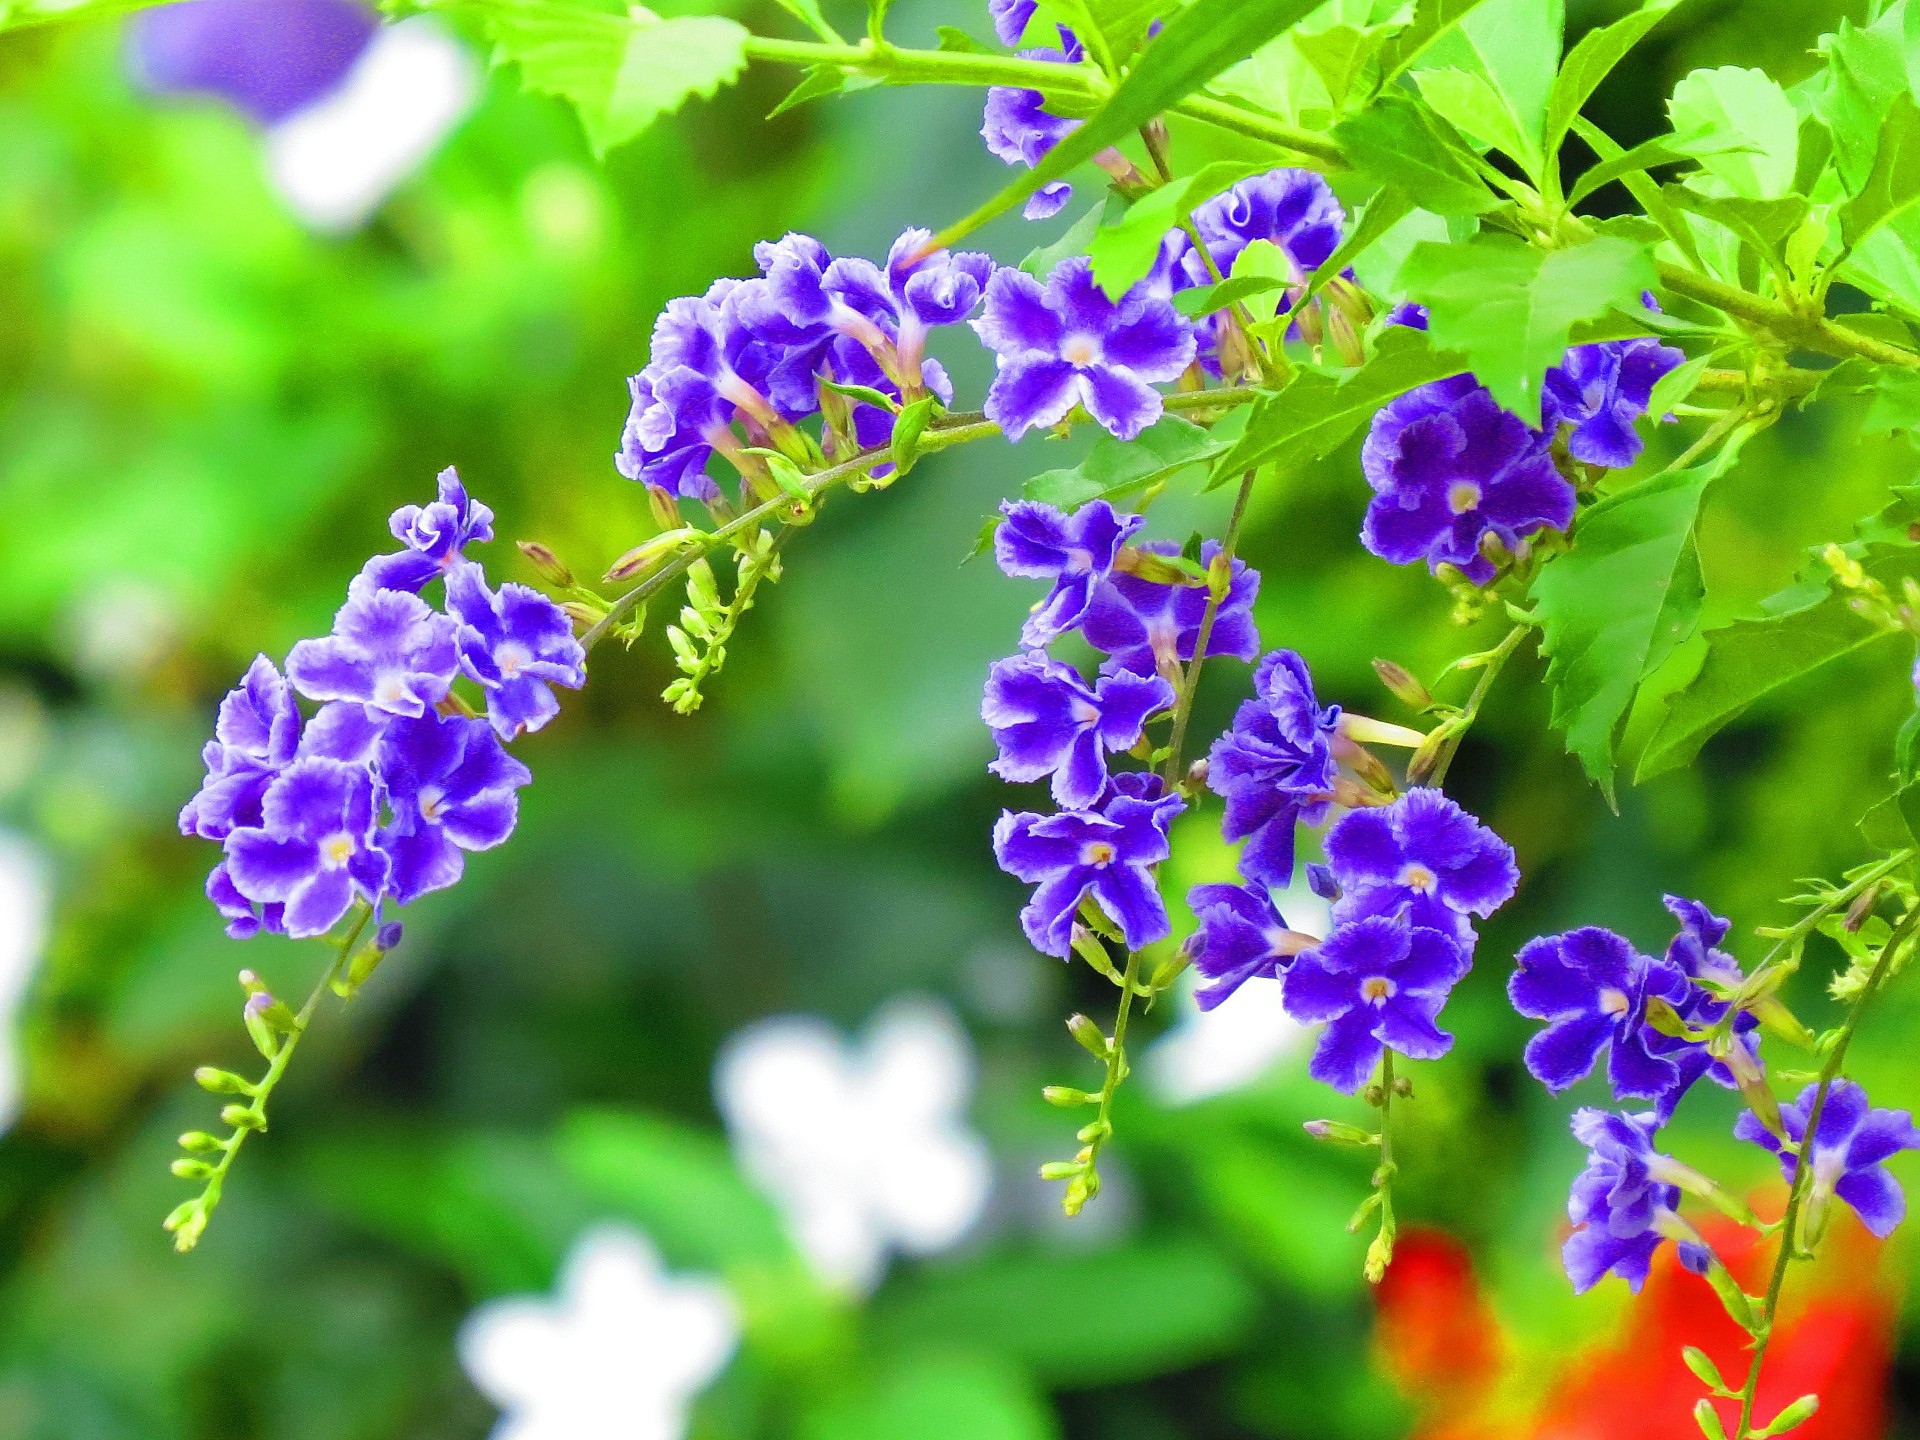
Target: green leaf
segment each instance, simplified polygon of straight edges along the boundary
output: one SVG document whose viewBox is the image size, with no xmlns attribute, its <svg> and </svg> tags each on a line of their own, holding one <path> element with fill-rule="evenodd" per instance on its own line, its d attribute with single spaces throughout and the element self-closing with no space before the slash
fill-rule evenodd
<svg viewBox="0 0 1920 1440">
<path fill-rule="evenodd" d="M 897 473 L 895 478 L 904 476 L 911 470 L 919 455 L 920 440 L 932 416 L 936 401 L 933 396 L 922 396 L 898 412 L 890 442 L 890 457 Z"/>
<path fill-rule="evenodd" d="M 1614 22 L 1589 30 L 1567 55 L 1553 81 L 1546 108 L 1544 150 L 1549 157 L 1557 152 L 1573 120 L 1602 81 L 1681 0 L 1646 0 L 1639 9 Z"/>
<path fill-rule="evenodd" d="M 1250 297 L 1284 287 L 1284 280 L 1251 274 L 1233 276 L 1219 283 L 1182 290 L 1174 295 L 1172 303 L 1179 312 L 1191 318 L 1198 318 L 1246 300 Z"/>
<path fill-rule="evenodd" d="M 1723 68 L 1693 71 L 1679 82 L 1668 105 L 1675 148 L 1698 158 L 1704 168 L 1739 195 L 1751 199 L 1772 199 L 1787 193 L 1794 179 L 1800 121 L 1783 89 L 1760 69 Z"/>
<path fill-rule="evenodd" d="M 1342 110 L 1355 87 L 1385 46 L 1411 23 L 1411 7 L 1406 7 L 1402 17 L 1373 25 L 1336 24 L 1320 30 L 1293 32 L 1292 43 L 1324 83 L 1336 113 Z"/>
<path fill-rule="evenodd" d="M 1831 141 L 1835 165 L 1847 194 L 1858 194 L 1867 181 L 1880 146 L 1881 129 L 1895 98 L 1910 94 L 1900 29 L 1902 17 L 1897 7 L 1864 29 L 1843 16 L 1835 32 L 1822 38 L 1822 47 L 1827 59 L 1826 85 L 1810 92 L 1815 113 L 1825 122 Z"/>
<path fill-rule="evenodd" d="M 846 88 L 846 72 L 836 67 L 824 65 L 813 65 L 806 70 L 802 78 L 767 116 L 769 120 L 812 100 L 844 92 Z"/>
<path fill-rule="evenodd" d="M 1118 195 L 1109 191 L 1051 244 L 1032 250 L 1017 267 L 1044 282 L 1063 259 L 1087 253 L 1095 236 L 1105 224 L 1118 220 L 1123 214 L 1126 202 Z"/>
<path fill-rule="evenodd" d="M 1658 137 L 1633 147 L 1597 164 L 1581 174 L 1569 191 L 1568 203 L 1573 206 L 1611 181 L 1643 173 L 1656 166 L 1689 162 L 1693 157 L 1673 148 L 1665 137 Z"/>
<path fill-rule="evenodd" d="M 1451 69 L 1483 78 L 1499 106 L 1507 112 L 1517 151 L 1503 145 L 1532 171 L 1537 171 L 1548 100 L 1562 48 L 1564 35 L 1564 0 L 1485 0 L 1446 33 L 1439 36 L 1421 60 L 1420 68 Z M 1419 78 L 1424 93 L 1427 84 L 1423 73 Z"/>
<path fill-rule="evenodd" d="M 1872 806 L 1858 821 L 1858 826 L 1867 842 L 1875 848 L 1890 852 L 1913 847 L 1920 832 L 1920 784 L 1909 781 L 1889 796 Z"/>
<path fill-rule="evenodd" d="M 1437 42 L 1445 38 L 1472 13 L 1483 0 L 1420 0 L 1411 24 L 1383 49 L 1380 61 L 1383 82 L 1390 82 L 1413 66 Z"/>
<path fill-rule="evenodd" d="M 1173 478 L 1192 466 L 1203 465 L 1229 448 L 1240 427 L 1231 416 L 1212 431 L 1168 414 L 1128 443 L 1102 434 L 1078 465 L 1048 471 L 1028 479 L 1022 493 L 1026 499 L 1042 501 L 1070 510 L 1098 498 L 1117 500 Z"/>
<path fill-rule="evenodd" d="M 1428 305 L 1433 346 L 1463 353 L 1471 370 L 1502 406 L 1538 423 L 1544 372 L 1564 357 L 1573 325 L 1615 309 L 1636 310 L 1641 292 L 1656 284 L 1652 259 L 1642 245 L 1605 235 L 1575 248 L 1542 252 L 1507 237 L 1482 234 L 1461 245 L 1417 243 L 1399 275 L 1407 297 Z"/>
<path fill-rule="evenodd" d="M 936 28 L 937 49 L 943 52 L 969 54 L 996 54 L 1000 52 L 973 37 L 965 31 L 953 26 L 941 25 Z"/>
<path fill-rule="evenodd" d="M 489 0 L 479 13 L 494 46 L 494 61 L 518 63 L 526 89 L 563 97 L 575 104 L 596 156 L 631 138 L 693 96 L 708 96 L 735 80 L 745 67 L 747 31 L 734 21 L 705 15 L 664 19 L 635 4 L 622 16 L 585 0 Z"/>
<path fill-rule="evenodd" d="M 845 44 L 844 40 L 825 18 L 817 0 L 775 0 L 779 6 L 797 19 L 823 41 L 832 44 Z"/>
<path fill-rule="evenodd" d="M 1211 485 L 1217 485 L 1257 467 L 1272 465 L 1284 474 L 1325 457 L 1367 422 L 1378 408 L 1409 389 L 1460 372 L 1460 357 L 1433 350 L 1426 334 L 1406 327 L 1391 327 L 1381 335 L 1366 365 L 1334 374 L 1301 366 L 1286 386 L 1253 404 L 1244 436 L 1214 464 Z"/>
<path fill-rule="evenodd" d="M 1355 170 L 1368 178 L 1400 188 L 1420 207 L 1441 215 L 1473 215 L 1493 209 L 1502 202 L 1481 177 L 1471 150 L 1456 132 L 1427 105 L 1406 94 L 1385 94 L 1366 110 L 1339 123 L 1333 133 Z"/>
<path fill-rule="evenodd" d="M 1758 200 L 1743 197 L 1706 195 L 1685 185 L 1671 184 L 1662 187 L 1662 194 L 1678 208 L 1714 221 L 1732 231 L 1780 276 L 1789 274 L 1784 248 L 1786 241 L 1809 215 L 1809 202 L 1800 195 L 1787 195 L 1776 199 Z"/>
<path fill-rule="evenodd" d="M 1853 611 L 1845 594 L 1801 585 L 1783 593 L 1769 604 L 1795 604 L 1795 609 L 1773 609 L 1759 617 L 1742 619 L 1708 633 L 1708 652 L 1697 676 L 1676 694 L 1638 761 L 1636 780 L 1643 780 L 1689 762 L 1707 740 L 1761 697 L 1834 661 L 1887 638 L 1888 633 Z M 1898 593 L 1906 578 L 1920 579 L 1920 548 L 1910 543 L 1868 545 L 1862 559 L 1868 574 Z"/>
<path fill-rule="evenodd" d="M 1662 662 L 1696 625 L 1703 593 L 1693 536 L 1706 485 L 1731 463 L 1732 444 L 1710 463 L 1685 470 L 1663 472 L 1603 500 L 1578 517 L 1571 549 L 1545 565 L 1532 586 L 1529 598 L 1542 625 L 1541 649 L 1549 658 L 1547 681 L 1552 690 L 1552 722 L 1565 733 L 1567 748 L 1612 803 L 1614 754 L 1618 734 L 1642 679 Z"/>
<path fill-rule="evenodd" d="M 1700 378 L 1708 367 L 1711 355 L 1700 355 L 1676 367 L 1660 377 L 1650 391 L 1647 409 L 1647 419 L 1652 423 L 1662 422 L 1671 414 L 1676 406 L 1686 401 L 1696 387 Z"/>
<path fill-rule="evenodd" d="M 1456 69 L 1437 69 L 1419 71 L 1418 81 L 1422 97 L 1431 105 L 1434 111 L 1469 138 L 1512 157 L 1531 173 L 1539 169 L 1539 146 L 1509 102 L 1485 75 Z"/>
<path fill-rule="evenodd" d="M 1043 186 L 1061 178 L 1105 148 L 1125 138 L 1310 13 L 1318 0 L 1196 0 L 1175 13 L 1104 105 L 1050 151 L 1038 165 L 942 234 L 950 242 L 1022 203 Z"/>
<path fill-rule="evenodd" d="M 1099 228 L 1088 247 L 1094 278 L 1108 295 L 1117 298 L 1151 270 L 1166 234 L 1182 224 L 1196 206 L 1244 179 L 1269 168 L 1266 162 L 1222 161 L 1209 164 L 1192 174 L 1167 183 L 1136 200 L 1117 219 Z"/>
<path fill-rule="evenodd" d="M 1065 25 L 1085 42 L 1092 36 L 1089 52 L 1111 73 L 1128 62 L 1145 38 L 1152 24 L 1173 8 L 1173 0 L 1041 0 L 1040 8 L 1058 23 Z M 1100 60 L 1103 51 L 1109 60 Z"/>
<path fill-rule="evenodd" d="M 1881 226 L 1901 216 L 1920 201 L 1920 109 L 1909 94 L 1902 92 L 1894 97 L 1883 120 L 1874 161 L 1857 194 L 1839 207 L 1841 235 L 1848 248 L 1854 247 Z"/>
</svg>

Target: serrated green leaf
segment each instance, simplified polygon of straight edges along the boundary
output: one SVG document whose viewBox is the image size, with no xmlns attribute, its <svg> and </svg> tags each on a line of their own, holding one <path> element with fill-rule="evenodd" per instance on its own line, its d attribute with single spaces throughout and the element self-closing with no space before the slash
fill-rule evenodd
<svg viewBox="0 0 1920 1440">
<path fill-rule="evenodd" d="M 1839 207 L 1841 236 L 1849 249 L 1858 245 L 1875 230 L 1907 213 L 1920 201 L 1920 109 L 1909 94 L 1903 92 L 1893 97 L 1882 122 L 1874 162 L 1856 194 Z"/>
<path fill-rule="evenodd" d="M 825 18 L 817 0 L 774 0 L 779 6 L 797 19 L 823 41 L 832 44 L 845 44 L 844 40 Z"/>
<path fill-rule="evenodd" d="M 1607 235 L 1568 250 L 1540 251 L 1508 237 L 1482 234 L 1462 245 L 1417 244 L 1399 273 L 1406 295 L 1428 306 L 1433 345 L 1465 355 L 1469 368 L 1503 406 L 1536 424 L 1541 411 L 1541 385 L 1546 370 L 1564 357 L 1573 325 L 1615 309 L 1638 309 L 1640 293 L 1656 284 L 1653 261 L 1643 246 Z"/>
<path fill-rule="evenodd" d="M 1688 762 L 1712 736 L 1762 696 L 1835 660 L 1888 638 L 1888 633 L 1853 611 L 1846 595 L 1827 590 L 1813 595 L 1808 603 L 1737 621 L 1708 633 L 1708 652 L 1697 676 L 1675 695 L 1640 758 L 1635 779 L 1643 780 Z M 1868 574 L 1897 592 L 1906 578 L 1920 579 L 1920 548 L 1912 543 L 1869 545 L 1862 560 Z M 1782 593 L 1802 600 L 1809 587 L 1802 584 Z"/>
<path fill-rule="evenodd" d="M 1177 178 L 1134 201 L 1118 218 L 1101 226 L 1088 246 L 1094 278 L 1108 295 L 1117 298 L 1151 270 L 1167 233 L 1181 225 L 1195 207 L 1251 175 L 1268 170 L 1266 162 L 1222 161 L 1209 164 L 1188 176 Z"/>
<path fill-rule="evenodd" d="M 1679 209 L 1706 218 L 1729 229 L 1782 277 L 1789 273 L 1784 251 L 1785 242 L 1809 215 L 1809 201 L 1795 194 L 1765 201 L 1736 196 L 1706 195 L 1686 185 L 1670 184 L 1662 187 L 1662 194 Z"/>
<path fill-rule="evenodd" d="M 1481 4 L 1483 0 L 1419 0 L 1411 24 L 1383 48 L 1380 60 L 1383 82 L 1390 82 L 1424 58 L 1431 47 L 1451 33 Z"/>
<path fill-rule="evenodd" d="M 630 139 L 693 96 L 707 96 L 736 79 L 745 66 L 746 29 L 731 20 L 703 15 L 663 19 L 635 4 L 623 16 L 596 6 L 589 0 L 490 0 L 479 15 L 494 44 L 494 61 L 518 64 L 526 89 L 563 97 L 574 104 L 597 156 Z"/>
<path fill-rule="evenodd" d="M 1564 0 L 1484 0 L 1447 32 L 1439 36 L 1420 61 L 1418 69 L 1451 69 L 1482 77 L 1509 115 L 1522 150 L 1515 156 L 1536 172 L 1547 105 L 1564 40 Z"/>
<path fill-rule="evenodd" d="M 1690 634 L 1698 616 L 1702 593 L 1693 532 L 1705 488 L 1731 460 L 1719 457 L 1709 464 L 1660 474 L 1604 499 L 1578 518 L 1571 549 L 1544 566 L 1528 596 L 1542 627 L 1541 649 L 1548 657 L 1553 723 L 1565 733 L 1567 748 L 1612 803 L 1614 754 L 1617 736 L 1642 679 Z"/>
<path fill-rule="evenodd" d="M 1480 176 L 1469 146 L 1429 106 L 1404 93 L 1388 93 L 1360 113 L 1340 122 L 1333 133 L 1355 170 L 1371 179 L 1400 188 L 1420 207 L 1441 215 L 1474 215 L 1496 208 L 1502 201 Z"/>
<path fill-rule="evenodd" d="M 1417 77 L 1421 95 L 1441 117 L 1468 138 L 1508 155 L 1532 173 L 1539 169 L 1539 145 L 1494 83 L 1482 74 L 1447 68 L 1420 71 Z"/>
<path fill-rule="evenodd" d="M 1639 9 L 1610 24 L 1589 30 L 1566 56 L 1552 84 L 1546 107 L 1544 149 L 1549 157 L 1557 152 L 1573 120 L 1599 85 L 1680 0 L 1646 0 Z"/>
<path fill-rule="evenodd" d="M 1325 85 L 1336 114 L 1343 110 L 1356 85 L 1388 43 L 1411 23 L 1412 9 L 1409 5 L 1400 17 L 1375 25 L 1336 24 L 1320 30 L 1293 32 L 1292 43 Z"/>
<path fill-rule="evenodd" d="M 1045 185 L 1060 179 L 1103 149 L 1122 140 L 1310 13 L 1318 0 L 1194 0 L 1172 16 L 1103 106 L 1044 156 L 1039 164 L 944 233 L 953 240 L 1019 205 Z"/>
<path fill-rule="evenodd" d="M 1704 168 L 1738 195 L 1751 199 L 1772 199 L 1786 193 L 1794 180 L 1800 120 L 1784 90 L 1761 70 L 1730 67 L 1693 71 L 1679 82 L 1669 103 L 1674 148 L 1697 157 Z"/>
<path fill-rule="evenodd" d="M 1871 171 L 1879 145 L 1881 126 L 1895 97 L 1909 93 L 1900 27 L 1901 15 L 1896 9 L 1864 29 L 1842 16 L 1836 30 L 1823 38 L 1821 47 L 1827 59 L 1826 85 L 1810 92 L 1813 109 L 1825 123 L 1831 139 L 1834 163 L 1847 194 L 1858 194 Z"/>
<path fill-rule="evenodd" d="M 1383 333 L 1366 365 L 1334 375 L 1302 366 L 1284 388 L 1254 403 L 1242 438 L 1213 465 L 1212 486 L 1262 466 L 1272 466 L 1284 473 L 1325 457 L 1367 422 L 1380 406 L 1412 388 L 1460 371 L 1459 357 L 1434 350 L 1425 334 L 1407 327 L 1392 327 Z"/>
</svg>

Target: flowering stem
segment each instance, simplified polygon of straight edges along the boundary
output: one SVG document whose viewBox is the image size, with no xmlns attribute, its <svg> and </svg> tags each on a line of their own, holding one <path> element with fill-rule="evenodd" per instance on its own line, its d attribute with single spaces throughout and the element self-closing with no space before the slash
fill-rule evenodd
<svg viewBox="0 0 1920 1440">
<path fill-rule="evenodd" d="M 1799 1249 L 1798 1224 L 1803 1212 L 1813 1168 L 1802 1155 L 1796 1162 L 1787 1204 L 1779 1229 L 1779 1248 L 1767 1289 L 1756 1320 L 1754 1350 L 1740 1398 L 1739 1420 L 1732 1440 L 1747 1440 L 1753 1434 L 1752 1423 L 1757 1387 L 1775 1323 L 1786 1274 Z M 1815 1094 L 1803 1130 L 1799 1149 L 1804 1152 L 1816 1134 L 1830 1090 L 1841 1069 L 1848 1046 L 1868 1004 L 1892 968 L 1893 961 L 1920 922 L 1920 905 L 1915 906 L 1895 925 L 1857 999 L 1833 1039 L 1818 1076 Z"/>
<path fill-rule="evenodd" d="M 1369 1282 L 1379 1284 L 1391 1262 L 1397 1230 L 1392 1201 L 1392 1184 L 1397 1168 L 1392 1157 L 1390 1121 L 1395 1082 L 1391 1049 L 1382 1049 L 1379 1084 L 1380 1093 L 1379 1164 L 1373 1174 L 1372 1183 L 1379 1197 L 1380 1222 L 1376 1236 L 1369 1246 L 1365 1262 L 1365 1275 Z"/>
<path fill-rule="evenodd" d="M 784 493 L 768 499 L 698 537 L 674 559 L 613 602 L 607 613 L 581 636 L 581 644 L 590 651 L 636 607 L 679 577 L 710 549 L 755 526 L 782 522 L 793 513 L 796 506 L 809 507 L 829 491 L 891 461 L 891 446 L 875 446 L 806 478 L 804 502 Z M 979 412 L 957 412 L 930 423 L 917 444 L 921 455 L 1003 432 Z M 1254 402 L 1262 392 L 1247 386 L 1174 393 L 1163 398 L 1169 412 L 1218 410 Z"/>
<path fill-rule="evenodd" d="M 1244 476 L 1237 492 L 1227 528 L 1213 565 L 1221 571 L 1219 580 L 1210 579 L 1208 599 L 1196 632 L 1193 657 L 1185 670 L 1174 712 L 1164 775 L 1170 789 L 1178 784 L 1186 731 L 1203 664 L 1221 603 L 1231 582 L 1232 564 L 1243 521 L 1257 471 L 1249 470 Z"/>
<path fill-rule="evenodd" d="M 345 967 L 372 916 L 372 906 L 359 901 L 352 923 L 338 944 L 336 954 L 303 1003 L 273 1055 L 262 1078 L 249 1089 L 247 1104 L 239 1107 L 229 1135 L 219 1143 L 220 1156 L 205 1177 L 201 1194 L 176 1209 L 168 1218 L 167 1228 L 175 1234 L 175 1249 L 182 1254 L 193 1249 L 204 1232 L 208 1219 L 220 1200 L 225 1179 L 248 1134 L 267 1128 L 266 1108 L 322 998 Z"/>
<path fill-rule="evenodd" d="M 1486 653 L 1479 678 L 1460 714 L 1448 721 L 1426 782 L 1435 789 L 1442 786 L 1461 742 L 1476 720 L 1486 697 L 1499 674 L 1532 626 L 1526 622 L 1517 622 L 1496 648 Z"/>
</svg>

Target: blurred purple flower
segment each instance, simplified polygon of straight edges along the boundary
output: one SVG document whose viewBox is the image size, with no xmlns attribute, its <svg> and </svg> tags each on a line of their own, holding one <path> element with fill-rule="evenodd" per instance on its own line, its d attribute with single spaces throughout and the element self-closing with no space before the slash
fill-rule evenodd
<svg viewBox="0 0 1920 1440">
<path fill-rule="evenodd" d="M 1907 1209 L 1903 1190 L 1885 1168 L 1885 1161 L 1903 1151 L 1920 1148 L 1920 1135 L 1908 1111 L 1872 1108 L 1863 1087 L 1842 1077 L 1831 1084 L 1810 1147 L 1813 1174 L 1809 1191 L 1810 1203 L 1817 1211 L 1835 1196 L 1852 1208 L 1870 1233 L 1884 1239 L 1899 1225 Z M 1749 1111 L 1738 1118 L 1733 1133 L 1776 1154 L 1787 1182 L 1794 1180 L 1798 1159 Z M 1790 1138 L 1797 1146 L 1803 1139 L 1819 1086 L 1808 1085 L 1795 1102 L 1781 1107 L 1781 1118 Z"/>
<path fill-rule="evenodd" d="M 138 81 L 159 94 L 204 94 L 219 98 L 264 127 L 274 125 L 334 90 L 366 48 L 379 24 L 375 12 L 354 0 L 188 0 L 139 13 L 129 26 L 129 58 Z"/>
<path fill-rule="evenodd" d="M 1061 140 L 1082 122 L 1056 116 L 1044 109 L 1045 96 L 1037 90 L 997 86 L 988 89 L 981 132 L 987 151 L 1007 164 L 1032 168 Z M 1042 221 L 1058 213 L 1072 196 L 1071 184 L 1055 180 L 1041 187 L 1025 204 L 1023 218 Z M 1019 58 L 1065 64 L 1080 62 L 1083 50 L 1073 33 L 1060 26 L 1061 48 L 1031 48 L 1018 51 Z M 1016 43 L 1035 7 L 1020 0 L 1010 0 L 1004 20 L 1000 9 L 995 11 L 996 33 L 1009 45 Z M 1011 29 L 1019 17 L 1019 32 Z"/>
</svg>

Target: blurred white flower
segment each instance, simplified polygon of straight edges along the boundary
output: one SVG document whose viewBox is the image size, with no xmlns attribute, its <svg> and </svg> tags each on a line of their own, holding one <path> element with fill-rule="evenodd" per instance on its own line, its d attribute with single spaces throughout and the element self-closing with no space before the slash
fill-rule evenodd
<svg viewBox="0 0 1920 1440">
<path fill-rule="evenodd" d="M 1164 1104 L 1180 1106 L 1232 1091 L 1260 1077 L 1281 1060 L 1304 1050 L 1314 1031 L 1288 1017 L 1282 1008 L 1280 985 L 1268 980 L 1250 981 L 1212 1011 L 1202 1011 L 1192 997 L 1199 978 L 1191 971 L 1182 977 L 1179 1024 L 1149 1046 L 1144 1058 L 1146 1086 Z M 1273 898 L 1292 928 L 1323 937 L 1331 920 L 1328 904 L 1306 887 L 1303 874 L 1296 874 L 1293 884 Z"/>
<path fill-rule="evenodd" d="M 431 17 L 417 16 L 380 29 L 337 87 L 267 131 L 266 162 L 270 181 L 292 211 L 315 230 L 346 231 L 361 225 L 388 194 L 424 162 L 473 105 L 478 91 L 477 65 L 462 43 Z"/>
<path fill-rule="evenodd" d="M 651 1242 L 631 1228 L 609 1225 L 590 1230 L 574 1244 L 554 1299 L 519 1297 L 489 1302 L 470 1315 L 459 1336 L 460 1360 L 476 1387 L 503 1410 L 491 1440 L 677 1440 L 685 1433 L 690 1402 L 725 1365 L 738 1341 L 738 1318 L 731 1297 L 718 1281 L 666 1275 Z"/>
<path fill-rule="evenodd" d="M 50 907 L 50 892 L 46 867 L 37 849 L 22 837 L 0 830 L 0 1132 L 10 1126 L 18 1113 L 22 1082 L 17 1033 L 19 1012 L 45 945 Z"/>
<path fill-rule="evenodd" d="M 742 1168 L 779 1204 L 795 1242 L 819 1276 L 861 1292 L 878 1284 L 890 1249 L 925 1255 L 953 1245 L 974 1225 L 985 1205 L 991 1183 L 990 1157 L 984 1142 L 967 1128 L 965 1114 L 974 1079 L 974 1061 L 967 1035 L 945 1008 L 931 1001 L 894 1001 L 874 1018 L 860 1043 L 848 1043 L 826 1021 L 810 1016 L 775 1017 L 750 1026 L 730 1039 L 716 1063 L 715 1092 Z"/>
</svg>

